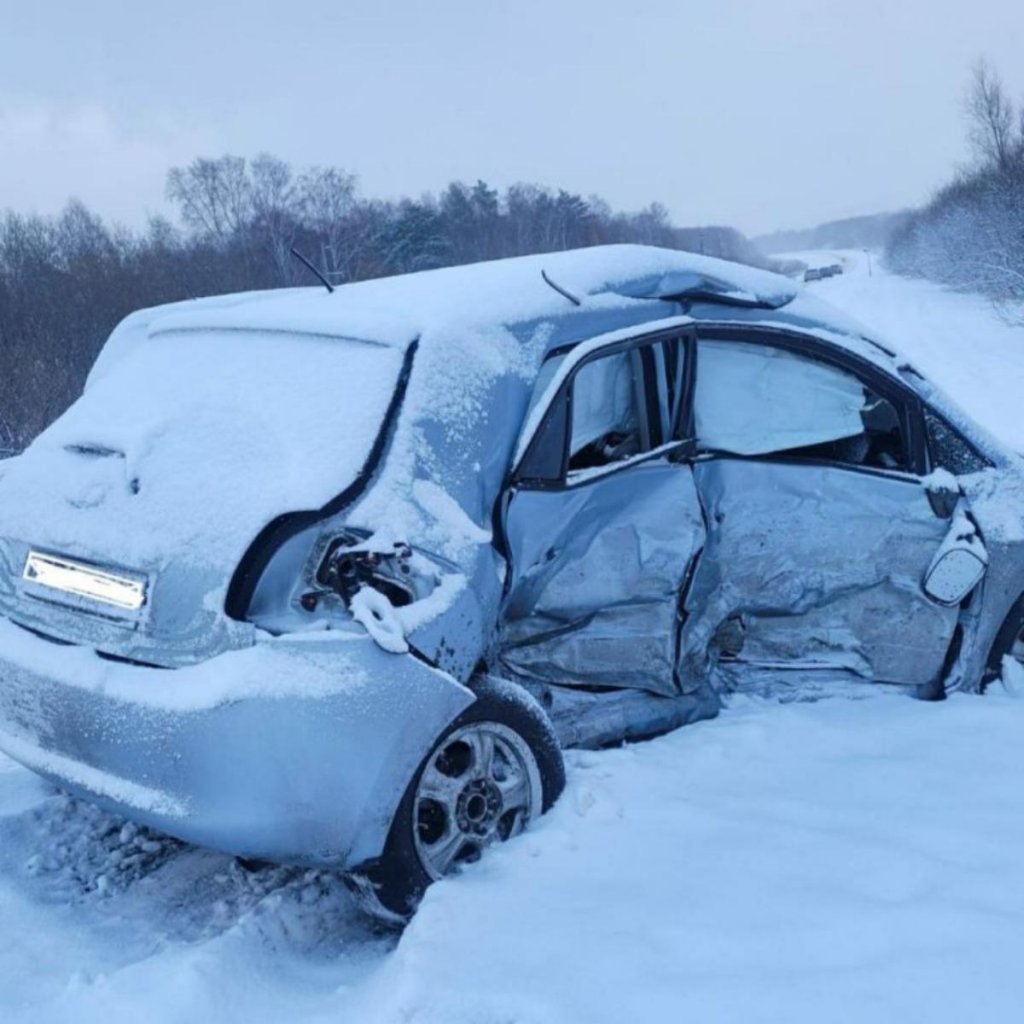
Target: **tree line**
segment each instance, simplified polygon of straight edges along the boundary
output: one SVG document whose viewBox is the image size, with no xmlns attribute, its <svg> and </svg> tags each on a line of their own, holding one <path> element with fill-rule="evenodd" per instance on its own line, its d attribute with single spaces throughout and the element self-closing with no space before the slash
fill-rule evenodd
<svg viewBox="0 0 1024 1024">
<path fill-rule="evenodd" d="M 1008 318 L 1024 323 L 1024 103 L 1015 105 L 996 72 L 983 62 L 975 66 L 966 100 L 966 112 L 973 163 L 938 192 L 926 206 L 913 212 L 891 235 L 886 250 L 888 265 L 898 272 L 927 277 L 955 287 L 989 294 Z"/>
<path fill-rule="evenodd" d="M 315 263 L 334 284 L 485 259 L 618 242 L 634 242 L 684 249 L 760 265 L 766 260 L 739 232 L 727 227 L 681 228 L 673 225 L 665 208 L 656 202 L 636 213 L 618 212 L 600 198 L 532 184 L 517 184 L 501 192 L 484 182 L 453 182 L 437 195 L 387 200 L 361 196 L 355 176 L 337 167 L 312 167 L 298 171 L 274 156 L 263 154 L 251 160 L 232 155 L 199 159 L 168 172 L 165 192 L 177 218 L 153 217 L 143 229 L 132 230 L 106 222 L 76 200 L 52 218 L 8 212 L 0 217 L 0 455 L 20 450 L 80 393 L 86 374 L 107 335 L 121 318 L 137 308 L 203 295 L 315 283 L 308 269 L 291 255 L 293 247 Z"/>
</svg>

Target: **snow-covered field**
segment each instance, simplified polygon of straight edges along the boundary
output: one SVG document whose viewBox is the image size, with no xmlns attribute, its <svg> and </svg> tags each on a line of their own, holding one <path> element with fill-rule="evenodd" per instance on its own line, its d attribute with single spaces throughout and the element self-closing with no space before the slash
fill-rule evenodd
<svg viewBox="0 0 1024 1024">
<path fill-rule="evenodd" d="M 929 704 L 866 689 L 864 699 L 782 704 L 739 699 L 719 718 L 628 749 L 570 755 L 568 789 L 559 804 L 533 831 L 429 892 L 417 917 L 400 938 L 370 926 L 330 874 L 269 868 L 248 872 L 230 859 L 150 835 L 59 794 L 0 756 L 0 1022 L 215 1022 L 314 1021 L 423 1024 L 535 1024 L 632 1021 L 759 1022 L 1018 1021 L 1024 1013 L 1024 685 L 1018 697 L 1005 691 Z M 845 254 L 846 275 L 809 286 L 886 335 L 992 430 L 1024 451 L 1019 391 L 1024 381 L 1024 329 L 1003 325 L 983 300 L 868 271 L 861 254 Z"/>
</svg>

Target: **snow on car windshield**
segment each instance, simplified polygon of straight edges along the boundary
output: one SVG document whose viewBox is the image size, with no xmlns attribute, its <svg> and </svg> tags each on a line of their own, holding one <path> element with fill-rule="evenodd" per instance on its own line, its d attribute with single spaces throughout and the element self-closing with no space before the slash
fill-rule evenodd
<svg viewBox="0 0 1024 1024">
<path fill-rule="evenodd" d="M 7 535 L 60 550 L 74 549 L 143 568 L 172 558 L 230 568 L 261 527 L 281 512 L 320 507 L 354 481 L 366 463 L 397 385 L 403 358 L 402 350 L 360 341 L 265 331 L 167 331 L 141 340 L 105 369 L 67 413 L 40 435 L 27 456 L 11 464 L 0 489 L 18 489 L 19 500 L 0 511 L 0 526 Z"/>
</svg>

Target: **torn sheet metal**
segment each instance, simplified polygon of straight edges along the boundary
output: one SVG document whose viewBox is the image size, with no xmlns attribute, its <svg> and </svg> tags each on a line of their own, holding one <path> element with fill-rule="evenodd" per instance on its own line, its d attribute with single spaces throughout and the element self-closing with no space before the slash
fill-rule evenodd
<svg viewBox="0 0 1024 1024">
<path fill-rule="evenodd" d="M 939 676 L 957 620 L 957 609 L 939 606 L 925 595 L 920 585 L 951 524 L 932 513 L 925 489 L 916 481 L 819 465 L 720 458 L 696 464 L 695 479 L 708 521 L 708 537 L 688 594 L 681 647 L 681 676 L 697 680 L 712 670 L 716 656 L 714 637 L 724 622 L 738 615 L 744 625 L 743 646 L 737 658 L 749 664 L 786 665 L 795 670 L 833 666 L 882 683 L 927 684 Z"/>
<path fill-rule="evenodd" d="M 520 679 L 520 683 L 545 708 L 562 746 L 595 749 L 629 740 L 638 740 L 661 734 L 698 720 L 716 717 L 722 703 L 717 695 L 709 691 L 693 694 L 661 695 L 634 689 L 598 691 L 544 684 Z"/>
<path fill-rule="evenodd" d="M 690 467 L 660 460 L 617 470 L 579 486 L 558 491 L 523 491 L 515 494 L 508 510 L 506 528 L 513 571 L 500 625 L 499 654 L 503 666 L 520 676 L 565 685 L 632 687 L 668 694 L 677 692 L 675 673 L 677 623 L 680 595 L 690 564 L 704 542 L 704 527 Z"/>
</svg>

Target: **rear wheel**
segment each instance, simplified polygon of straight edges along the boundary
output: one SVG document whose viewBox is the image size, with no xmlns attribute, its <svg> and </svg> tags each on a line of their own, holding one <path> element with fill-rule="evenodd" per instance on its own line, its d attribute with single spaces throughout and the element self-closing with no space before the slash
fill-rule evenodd
<svg viewBox="0 0 1024 1024">
<path fill-rule="evenodd" d="M 476 700 L 445 732 L 421 764 L 398 807 L 382 857 L 366 876 L 376 901 L 388 915 L 409 918 L 427 886 L 479 858 L 488 846 L 517 836 L 552 805 L 564 787 L 564 766 L 557 739 L 544 712 L 518 688 L 488 680 L 479 687 Z"/>
<path fill-rule="evenodd" d="M 1010 610 L 993 643 L 982 682 L 982 690 L 1002 676 L 1004 658 L 1008 656 L 1024 667 L 1024 595 L 1021 595 Z"/>
</svg>

